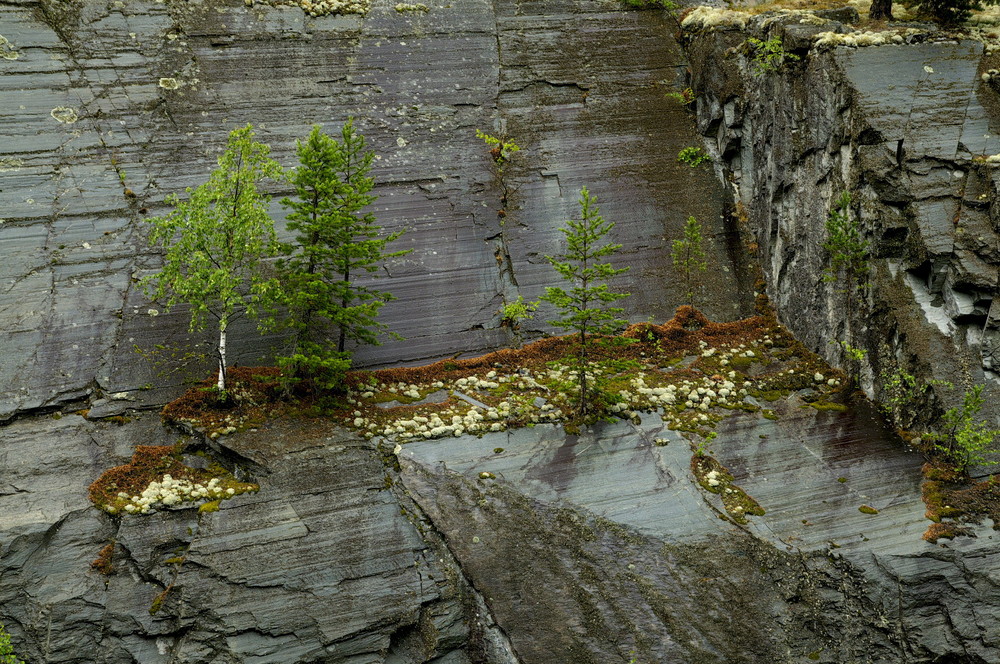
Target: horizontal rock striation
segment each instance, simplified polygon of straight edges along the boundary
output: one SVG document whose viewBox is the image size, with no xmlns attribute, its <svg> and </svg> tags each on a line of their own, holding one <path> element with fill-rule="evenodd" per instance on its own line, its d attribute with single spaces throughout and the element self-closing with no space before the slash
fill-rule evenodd
<svg viewBox="0 0 1000 664">
<path fill-rule="evenodd" d="M 946 40 L 852 49 L 810 50 L 809 31 L 846 31 L 842 25 L 802 26 L 799 15 L 752 20 L 747 32 L 725 29 L 686 35 L 700 132 L 723 163 L 743 218 L 755 237 L 768 292 L 778 316 L 802 341 L 834 363 L 859 373 L 861 385 L 870 396 L 887 397 L 886 375 L 899 371 L 915 374 L 921 383 L 945 379 L 957 388 L 938 387 L 906 406 L 900 425 L 928 422 L 945 407 L 956 405 L 973 384 L 986 385 L 985 420 L 997 422 L 998 386 L 994 361 L 997 272 L 996 176 L 990 156 L 999 152 L 995 92 L 980 76 L 992 63 L 978 42 Z M 905 542 L 919 522 L 919 503 L 898 518 L 895 535 L 863 535 L 872 542 L 844 555 L 863 578 L 867 594 L 898 633 L 905 661 L 1000 662 L 1000 645 L 993 636 L 1000 624 L 1000 604 L 993 567 L 1000 556 L 995 531 L 983 529 L 978 540 L 958 540 L 946 550 Z M 830 280 L 831 254 L 826 250 L 828 214 L 843 191 L 852 195 L 851 212 L 869 245 L 865 274 L 852 281 L 842 272 Z M 744 42 L 748 36 L 781 38 L 802 60 L 787 60 L 777 71 L 757 72 Z M 744 445 L 740 452 L 750 477 L 759 471 L 767 484 L 746 483 L 755 496 L 760 492 L 790 467 L 787 457 L 769 471 L 756 463 L 763 457 Z M 792 528 L 801 513 L 790 509 L 784 526 L 772 524 L 770 531 L 808 542 L 817 531 L 809 527 Z M 862 359 L 849 357 L 844 344 L 867 351 Z M 812 450 L 827 460 L 829 444 Z"/>
<path fill-rule="evenodd" d="M 333 132 L 351 115 L 379 158 L 373 171 L 379 198 L 373 209 L 386 230 L 407 230 L 394 248 L 414 251 L 387 264 L 378 285 L 399 298 L 382 309 L 382 321 L 407 338 L 357 352 L 360 365 L 388 365 L 490 350 L 512 343 L 511 331 L 500 325 L 503 303 L 539 295 L 554 276 L 544 256 L 561 250 L 561 221 L 578 213 L 577 194 L 584 183 L 600 198 L 603 215 L 619 224 L 611 239 L 625 244 L 619 261 L 634 268 L 616 286 L 636 293 L 626 304 L 631 320 L 667 319 L 681 299 L 669 270 L 669 245 L 690 213 L 704 222 L 713 266 L 700 302 L 716 320 L 747 314 L 749 289 L 724 219 L 725 193 L 707 168 L 693 170 L 676 162 L 677 151 L 697 141 L 690 119 L 662 94 L 670 89 L 681 61 L 675 44 L 661 37 L 666 22 L 660 15 L 583 2 L 526 9 L 520 3 L 479 0 L 431 5 L 429 11 L 399 12 L 389 0 L 373 2 L 368 15 L 310 17 L 299 8 L 224 2 L 63 3 L 52 0 L 29 0 L 0 6 L 5 49 L 18 57 L 0 59 L 3 144 L 0 148 L 0 238 L 6 259 L 0 270 L 0 328 L 5 340 L 0 363 L 0 421 L 20 412 L 104 394 L 125 393 L 138 404 L 167 402 L 186 379 L 200 379 L 212 370 L 210 333 L 190 335 L 183 306 L 167 314 L 136 286 L 160 261 L 147 244 L 147 218 L 166 212 L 164 197 L 204 182 L 231 128 L 251 122 L 282 165 L 294 165 L 294 140 L 305 137 L 314 122 Z M 245 319 L 229 330 L 231 359 L 245 366 L 266 363 L 280 339 L 259 336 Z M 506 134 L 522 148 L 499 182 L 477 130 Z M 278 204 L 288 185 L 271 183 L 272 215 L 283 231 L 283 212 Z M 551 331 L 544 310 L 524 336 Z M 102 404 L 104 414 L 121 412 L 126 404 Z"/>
<path fill-rule="evenodd" d="M 179 436 L 145 416 L 123 426 L 88 422 L 76 415 L 57 420 L 24 419 L 4 428 L 3 463 L 5 474 L 0 500 L 6 515 L 0 538 L 0 607 L 19 654 L 28 661 L 56 663 L 261 662 L 442 662 L 467 664 L 492 641 L 504 640 L 443 547 L 423 528 L 410 503 L 397 499 L 377 451 L 349 435 L 308 424 L 245 434 L 237 448 L 222 451 L 221 462 L 248 461 L 261 492 L 222 501 L 218 512 L 182 506 L 141 517 L 113 518 L 89 506 L 85 487 L 105 468 L 128 460 L 133 439 L 140 436 L 149 444 L 173 444 Z M 104 575 L 90 565 L 109 544 L 111 571 Z M 59 439 L 59 445 L 42 452 L 37 446 L 40 439 Z"/>
</svg>

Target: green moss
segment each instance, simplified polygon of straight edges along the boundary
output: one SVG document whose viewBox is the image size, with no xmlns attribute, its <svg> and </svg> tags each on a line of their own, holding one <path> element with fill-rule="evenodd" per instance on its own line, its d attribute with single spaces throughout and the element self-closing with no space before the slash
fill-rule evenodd
<svg viewBox="0 0 1000 664">
<path fill-rule="evenodd" d="M 847 482 L 847 478 L 845 477 L 840 477 L 836 480 L 841 483 L 845 483 Z"/>
<path fill-rule="evenodd" d="M 807 656 L 808 659 L 815 661 L 819 660 L 822 650 L 818 650 L 810 653 Z"/>
<path fill-rule="evenodd" d="M 863 505 L 858 508 L 859 512 L 870 515 L 875 515 L 880 512 L 876 509 L 868 505 Z"/>
<path fill-rule="evenodd" d="M 805 407 L 812 407 L 819 411 L 833 411 L 842 412 L 847 411 L 848 407 L 844 404 L 840 403 L 825 401 L 815 401 L 802 406 Z"/>
<path fill-rule="evenodd" d="M 779 418 L 775 411 L 770 409 L 762 409 L 761 414 L 765 419 L 772 420 L 778 420 Z"/>
<path fill-rule="evenodd" d="M 754 358 L 750 358 L 741 356 L 737 356 L 732 358 L 729 362 L 729 366 L 736 370 L 743 371 L 749 368 L 753 364 Z"/>
<path fill-rule="evenodd" d="M 221 499 L 207 502 L 200 505 L 198 509 L 199 513 L 204 513 L 215 512 L 219 511 L 220 507 Z"/>
<path fill-rule="evenodd" d="M 164 562 L 164 564 L 182 564 L 186 559 L 182 556 L 178 557 L 167 558 Z"/>
</svg>

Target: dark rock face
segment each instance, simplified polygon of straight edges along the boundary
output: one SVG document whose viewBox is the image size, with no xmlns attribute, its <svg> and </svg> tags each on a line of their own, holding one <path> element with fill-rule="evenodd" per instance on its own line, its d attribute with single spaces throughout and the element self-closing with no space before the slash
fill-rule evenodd
<svg viewBox="0 0 1000 664">
<path fill-rule="evenodd" d="M 990 571 L 998 556 L 997 540 L 987 528 L 979 539 L 958 540 L 943 549 L 919 539 L 927 524 L 920 495 L 920 456 L 904 450 L 860 402 L 847 413 L 821 413 L 800 407 L 794 399 L 779 405 L 778 421 L 745 414 L 723 421 L 711 450 L 767 512 L 742 528 L 718 518 L 724 509 L 718 496 L 700 490 L 690 473 L 690 445 L 651 415 L 640 425 L 601 426 L 575 437 L 549 426 L 483 437 L 407 444 L 400 455 L 403 483 L 439 531 L 474 586 L 483 593 L 523 663 L 553 661 L 556 653 L 573 653 L 572 661 L 601 662 L 617 660 L 699 662 L 795 662 L 811 656 L 825 662 L 930 662 L 953 656 L 964 662 L 997 662 L 1000 646 L 995 637 L 1000 600 Z M 878 516 L 859 512 L 862 503 L 878 508 Z M 480 479 L 484 470 L 498 479 Z"/>
<path fill-rule="evenodd" d="M 779 316 L 798 337 L 832 362 L 851 366 L 840 341 L 869 351 L 860 365 L 862 385 L 869 394 L 884 395 L 884 374 L 900 370 L 916 374 L 921 381 L 949 380 L 957 390 L 938 389 L 928 403 L 911 405 L 915 421 L 927 421 L 938 407 L 953 405 L 972 384 L 984 384 L 988 396 L 984 417 L 995 422 L 998 415 L 992 314 L 997 271 L 994 175 L 986 158 L 1000 151 L 994 130 L 995 93 L 979 80 L 980 67 L 985 67 L 981 45 L 969 42 L 930 43 L 803 53 L 803 60 L 770 74 L 755 75 L 734 49 L 746 36 L 729 31 L 694 36 L 690 44 L 693 84 L 697 90 L 699 128 L 723 160 L 759 245 L 767 290 Z M 853 564 L 874 604 L 896 632 L 904 654 L 919 661 L 1000 662 L 1000 645 L 993 636 L 998 626 L 998 601 L 993 571 L 998 554 L 995 531 L 985 531 L 978 541 L 958 540 L 944 551 L 911 540 L 922 506 L 914 502 L 908 513 L 898 514 L 895 535 L 863 535 L 872 542 L 842 555 Z M 821 279 L 830 264 L 825 223 L 834 200 L 845 190 L 851 193 L 864 236 L 870 243 L 869 270 L 862 285 Z M 772 522 L 770 530 L 786 541 L 812 540 L 813 528 L 791 528 L 802 515 L 794 510 L 783 528 Z M 739 454 L 751 475 L 761 469 L 759 449 L 742 445 Z M 942 573 L 961 590 L 932 590 Z M 766 496 L 757 485 L 748 477 L 751 494 Z M 774 482 L 777 466 L 760 477 Z M 778 465 L 786 469 L 795 465 L 787 458 Z"/>
<path fill-rule="evenodd" d="M 890 438 L 860 404 L 846 414 L 803 409 L 795 400 L 777 406 L 777 422 L 743 414 L 721 423 L 711 450 L 767 512 L 743 527 L 723 520 L 720 497 L 701 490 L 690 472 L 691 448 L 653 416 L 568 436 L 554 426 L 406 445 L 397 458 L 321 421 L 277 422 L 215 444 L 216 455 L 260 484 L 261 492 L 224 501 L 217 513 L 186 508 L 115 520 L 89 506 L 85 489 L 104 469 L 127 461 L 135 444 L 173 444 L 180 435 L 141 415 L 121 427 L 71 415 L 23 417 L 0 428 L 0 617 L 28 662 L 510 664 L 629 661 L 713 663 L 829 662 L 1000 662 L 997 535 L 985 526 L 972 538 L 926 544 L 918 458 Z M 201 181 L 228 128 L 252 120 L 283 162 L 314 119 L 335 125 L 352 113 L 381 155 L 379 215 L 391 229 L 407 225 L 414 254 L 390 266 L 388 321 L 411 340 L 381 348 L 367 362 L 402 362 L 505 343 L 494 313 L 504 298 L 536 294 L 545 283 L 543 255 L 557 250 L 558 220 L 573 214 L 578 186 L 589 184 L 625 245 L 636 318 L 668 313 L 678 293 L 661 294 L 668 237 L 688 214 L 702 215 L 714 239 L 706 310 L 719 319 L 745 310 L 736 237 L 724 234 L 722 185 L 676 161 L 677 150 L 694 142 L 689 119 L 660 95 L 680 60 L 657 14 L 612 12 L 592 3 L 468 3 L 403 17 L 378 2 L 370 17 L 305 19 L 293 10 L 181 4 L 12 4 L 1 7 L 5 36 L 22 57 L 5 63 L 0 85 L 24 100 L 5 125 L 3 246 L 9 248 L 2 307 L 12 335 L 0 362 L 6 391 L 0 416 L 87 395 L 95 383 L 108 393 L 93 416 L 162 400 L 176 382 L 126 350 L 185 338 L 183 313 L 154 316 L 132 282 L 156 261 L 144 246 L 141 205 L 155 215 L 164 194 Z M 963 163 L 959 149 L 994 151 L 982 112 L 955 99 L 971 89 L 978 52 L 965 43 L 810 55 L 791 73 L 752 77 L 732 50 L 743 37 L 722 32 L 697 38 L 689 50 L 701 131 L 715 140 L 760 244 L 769 291 L 782 319 L 814 348 L 838 360 L 834 341 L 869 342 L 865 387 L 877 390 L 880 371 L 900 367 L 932 376 L 989 375 L 987 346 L 994 307 L 993 183 L 988 171 Z M 849 186 L 864 206 L 864 229 L 873 242 L 872 285 L 852 297 L 823 281 L 823 226 L 831 198 Z M 503 129 L 526 150 L 498 184 L 474 129 Z M 246 364 L 268 351 L 247 326 L 236 336 Z M 882 99 L 875 69 L 890 54 L 896 97 Z M 114 544 L 113 574 L 104 577 L 89 565 L 107 544 Z"/>
<path fill-rule="evenodd" d="M 153 404 L 170 400 L 182 378 L 201 378 L 213 368 L 210 358 L 187 366 L 186 374 L 161 375 L 197 343 L 210 344 L 212 333 L 189 334 L 183 306 L 166 315 L 135 284 L 159 259 L 147 245 L 145 218 L 166 212 L 164 196 L 204 182 L 230 129 L 251 121 L 283 166 L 295 164 L 294 145 L 317 122 L 333 133 L 351 115 L 376 154 L 377 217 L 388 230 L 408 230 L 395 248 L 415 251 L 388 264 L 378 286 L 399 297 L 383 309 L 382 319 L 407 340 L 359 350 L 360 365 L 386 365 L 494 349 L 511 343 L 510 332 L 500 326 L 502 305 L 521 294 L 533 300 L 553 275 L 544 256 L 562 250 L 561 221 L 578 213 L 578 192 L 584 184 L 600 198 L 603 215 L 619 224 L 612 239 L 624 244 L 619 261 L 633 268 L 616 286 L 635 294 L 625 305 L 632 320 L 667 319 L 681 299 L 669 269 L 669 246 L 689 214 L 697 215 L 706 226 L 713 271 L 707 276 L 701 304 L 717 320 L 748 314 L 748 290 L 724 220 L 724 191 L 707 168 L 691 169 L 675 160 L 679 149 L 697 142 L 690 120 L 678 105 L 664 97 L 682 60 L 672 40 L 663 38 L 666 20 L 654 12 L 628 12 L 583 1 L 528 9 L 519 3 L 474 1 L 435 6 L 428 13 L 396 12 L 392 2 L 374 2 L 369 16 L 308 18 L 301 10 L 239 3 L 66 3 L 43 0 L 0 7 L 5 36 L 20 57 L 0 60 L 5 111 L 0 161 L 3 183 L 1 330 L 7 341 L 0 363 L 0 417 L 85 397 L 98 389 Z M 260 337 L 244 320 L 230 331 L 232 361 L 248 366 L 266 362 L 276 339 Z M 522 148 L 499 183 L 477 130 L 507 134 Z M 273 218 L 283 227 L 279 200 L 288 187 L 271 183 Z M 541 334 L 551 313 L 542 311 L 525 336 Z M 152 353 L 160 343 L 177 352 Z"/>
<path fill-rule="evenodd" d="M 40 662 L 425 662 L 450 653 L 453 664 L 471 661 L 465 653 L 477 653 L 491 630 L 480 618 L 475 596 L 444 549 L 418 531 L 419 522 L 394 495 L 377 452 L 352 437 L 308 426 L 249 433 L 229 455 L 250 460 L 261 492 L 224 501 L 218 513 L 179 508 L 142 518 L 113 519 L 89 506 L 85 488 L 104 468 L 124 460 L 136 436 L 151 444 L 172 444 L 178 437 L 146 417 L 122 427 L 88 422 L 72 415 L 53 423 L 27 419 L 4 429 L 5 480 L 11 487 L 0 497 L 7 515 L 0 539 L 0 600 L 5 621 L 25 659 Z M 106 576 L 90 569 L 90 563 L 108 543 L 114 544 L 113 572 Z M 41 436 L 60 440 L 40 461 L 30 446 Z M 470 626 L 479 626 L 473 639 Z"/>
<path fill-rule="evenodd" d="M 718 53 L 741 42 L 744 35 L 730 32 L 695 36 L 691 48 L 693 82 L 699 93 L 698 127 L 723 159 L 758 240 L 768 292 L 781 319 L 808 345 L 835 363 L 849 363 L 840 342 L 869 350 L 861 368 L 868 395 L 882 395 L 882 374 L 902 370 L 926 380 L 948 380 L 960 388 L 936 391 L 937 404 L 954 405 L 971 383 L 985 384 L 992 418 L 997 418 L 996 322 L 993 318 L 998 264 L 994 172 L 987 158 L 999 152 L 995 92 L 980 80 L 980 69 L 986 66 L 981 45 L 973 42 L 939 42 L 815 52 L 768 75 L 755 75 L 740 57 L 717 58 Z M 867 275 L 849 285 L 842 277 L 831 282 L 820 278 L 830 267 L 825 221 L 833 203 L 844 191 L 852 194 L 852 209 L 870 246 Z"/>
</svg>

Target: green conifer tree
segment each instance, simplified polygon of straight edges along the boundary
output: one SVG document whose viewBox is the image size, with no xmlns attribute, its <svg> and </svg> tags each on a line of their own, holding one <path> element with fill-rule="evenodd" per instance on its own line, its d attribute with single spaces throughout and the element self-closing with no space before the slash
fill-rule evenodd
<svg viewBox="0 0 1000 664">
<path fill-rule="evenodd" d="M 614 254 L 620 248 L 620 244 L 600 244 L 601 239 L 616 225 L 603 219 L 596 204 L 597 198 L 590 195 L 587 187 L 582 187 L 580 197 L 581 219 L 569 219 L 561 230 L 567 238 L 567 252 L 556 257 L 545 256 L 560 276 L 573 284 L 568 290 L 557 287 L 547 287 L 546 292 L 540 299 L 554 305 L 560 312 L 560 318 L 549 321 L 553 326 L 577 332 L 577 352 L 575 359 L 579 392 L 578 412 L 582 416 L 592 412 L 592 387 L 588 381 L 591 359 L 592 335 L 606 335 L 615 333 L 628 323 L 618 317 L 625 309 L 609 305 L 631 294 L 610 292 L 607 282 L 615 276 L 626 272 L 629 268 L 614 268 L 611 264 L 598 259 Z"/>
<path fill-rule="evenodd" d="M 277 254 L 277 242 L 273 223 L 267 211 L 268 197 L 257 190 L 262 179 L 279 179 L 284 176 L 281 167 L 269 157 L 269 146 L 254 140 L 253 127 L 249 124 L 230 133 L 226 147 L 208 181 L 194 189 L 188 188 L 189 200 L 181 201 L 175 193 L 165 200 L 176 209 L 166 216 L 149 219 L 151 226 L 150 243 L 164 247 L 164 265 L 160 271 L 144 279 L 142 284 L 155 299 L 164 301 L 166 311 L 181 302 L 190 305 L 190 330 L 204 329 L 207 319 L 214 319 L 217 330 L 218 390 L 224 395 L 226 388 L 227 351 L 227 331 L 232 322 L 245 312 L 256 314 L 259 305 L 273 294 L 275 281 L 266 277 L 265 260 Z"/>
<path fill-rule="evenodd" d="M 362 211 L 377 199 L 372 193 L 374 179 L 368 176 L 375 154 L 365 149 L 365 138 L 354 130 L 353 120 L 349 119 L 342 128 L 340 142 L 315 126 L 307 139 L 296 144 L 300 164 L 291 175 L 296 197 L 283 199 L 281 204 L 290 209 L 287 226 L 295 235 L 295 243 L 287 248 L 288 257 L 279 263 L 288 315 L 286 325 L 292 329 L 291 354 L 281 360 L 294 378 L 308 377 L 325 389 L 336 389 L 350 364 L 347 342 L 379 345 L 379 334 L 387 328 L 376 319 L 380 308 L 393 297 L 390 293 L 355 283 L 359 275 L 376 272 L 386 259 L 403 255 L 406 251 L 386 252 L 385 246 L 402 235 L 402 230 L 384 235 L 372 212 Z"/>
<path fill-rule="evenodd" d="M 707 270 L 706 255 L 702 247 L 703 241 L 701 230 L 701 225 L 694 216 L 689 216 L 683 231 L 683 239 L 673 240 L 671 257 L 675 268 L 681 275 L 684 285 L 684 298 L 690 306 L 694 306 L 694 294 L 696 278 L 696 272 Z"/>
</svg>

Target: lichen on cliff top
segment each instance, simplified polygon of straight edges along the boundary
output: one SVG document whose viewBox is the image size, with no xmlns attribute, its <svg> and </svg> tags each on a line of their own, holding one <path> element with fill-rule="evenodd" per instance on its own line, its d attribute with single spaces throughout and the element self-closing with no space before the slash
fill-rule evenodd
<svg viewBox="0 0 1000 664">
<path fill-rule="evenodd" d="M 278 7 L 299 7 L 312 17 L 316 17 L 336 14 L 345 15 L 351 14 L 364 16 L 369 12 L 371 4 L 370 0 L 260 0 L 262 4 Z"/>
</svg>

